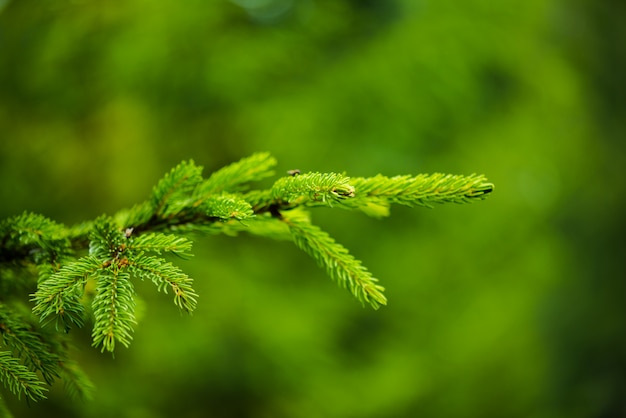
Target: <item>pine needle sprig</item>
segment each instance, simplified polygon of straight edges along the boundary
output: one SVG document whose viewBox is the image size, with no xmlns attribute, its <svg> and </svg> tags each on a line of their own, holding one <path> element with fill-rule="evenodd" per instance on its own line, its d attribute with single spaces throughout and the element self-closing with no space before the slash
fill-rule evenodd
<svg viewBox="0 0 626 418">
<path fill-rule="evenodd" d="M 325 173 L 313 172 L 279 178 L 269 190 L 251 192 L 244 196 L 252 205 L 256 213 L 277 209 L 288 210 L 300 206 L 312 207 L 317 206 L 340 206 L 355 196 L 355 189 L 350 183 L 350 178 L 342 174 L 336 173 Z"/>
<path fill-rule="evenodd" d="M 192 195 L 196 188 L 203 180 L 202 175 L 202 166 L 196 166 L 193 160 L 181 162 L 159 181 L 153 190 L 151 201 L 152 206 L 155 216 L 162 219 L 172 216 L 180 212 L 184 208 L 190 205 L 191 201 Z"/>
<path fill-rule="evenodd" d="M 112 218 L 106 216 L 102 216 L 95 220 L 92 230 L 89 235 L 89 254 L 103 261 L 110 258 L 119 258 L 121 252 L 126 246 L 127 242 L 127 238 L 122 230 L 117 226 Z"/>
<path fill-rule="evenodd" d="M 42 381 L 40 381 L 36 374 L 20 363 L 19 359 L 13 357 L 11 353 L 7 351 L 0 351 L 0 381 L 15 395 L 20 399 L 22 394 L 28 398 L 35 401 L 45 399 L 45 393 L 47 389 Z"/>
<path fill-rule="evenodd" d="M 477 200 L 483 200 L 493 189 L 493 184 L 488 182 L 484 176 L 474 174 L 467 176 L 436 173 L 413 176 L 406 175 L 391 177 L 379 175 L 369 178 L 353 178 L 351 183 L 356 189 L 355 195 L 356 199 L 352 200 L 351 204 L 363 204 L 369 201 L 393 203 L 409 206 L 419 206 L 432 207 L 432 203 L 467 203 Z"/>
<path fill-rule="evenodd" d="M 325 173 L 313 172 L 292 176 L 283 177 L 276 181 L 271 190 L 272 198 L 276 201 L 282 201 L 291 206 L 306 205 L 317 205 L 319 204 L 331 206 L 342 203 L 346 199 L 354 197 L 354 188 L 350 183 L 350 178 L 344 175 L 336 173 Z"/>
<path fill-rule="evenodd" d="M 240 221 L 254 216 L 251 204 L 237 195 L 228 193 L 223 193 L 219 195 L 210 197 L 203 202 L 205 209 L 206 216 L 210 218 L 217 218 L 221 221 L 233 219 Z"/>
<path fill-rule="evenodd" d="M 153 257 L 141 256 L 134 259 L 129 262 L 129 271 L 138 277 L 150 279 L 157 287 L 158 291 L 167 293 L 170 288 L 174 295 L 174 303 L 181 309 L 190 313 L 196 308 L 198 295 L 193 288 L 193 280 L 179 269 L 179 268 L 164 260 Z"/>
<path fill-rule="evenodd" d="M 386 305 L 387 300 L 383 293 L 384 289 L 365 267 L 349 253 L 347 249 L 338 243 L 325 232 L 305 219 L 295 217 L 291 218 L 284 218 L 284 222 L 288 225 L 296 245 L 317 260 L 318 264 L 326 270 L 330 277 L 337 281 L 340 287 L 349 289 L 356 298 L 363 303 L 369 303 L 374 309 L 378 309 L 381 305 Z"/>
<path fill-rule="evenodd" d="M 108 274 L 104 274 L 99 277 L 96 293 L 92 303 L 94 322 L 92 333 L 93 347 L 101 347 L 102 351 L 114 352 L 116 341 L 127 347 L 131 344 L 133 327 L 136 323 L 135 314 L 134 290 L 129 273 L 113 267 L 109 270 Z"/>
<path fill-rule="evenodd" d="M 101 346 L 103 350 L 114 352 L 116 341 L 127 347 L 132 339 L 133 326 L 136 322 L 134 312 L 135 308 L 134 289 L 130 279 L 134 276 L 142 279 L 146 277 L 156 282 L 156 276 L 164 283 L 168 283 L 175 294 L 175 304 L 190 313 L 195 307 L 196 294 L 192 287 L 192 279 L 185 275 L 177 268 L 161 259 L 149 254 L 171 253 L 183 258 L 189 257 L 192 243 L 189 239 L 172 234 L 150 233 L 134 236 L 131 228 L 123 232 L 109 219 L 103 219 L 96 223 L 90 247 L 91 252 L 100 257 L 101 269 L 98 275 L 98 284 L 92 305 L 95 323 L 92 333 L 94 346 Z"/>
<path fill-rule="evenodd" d="M 266 152 L 260 152 L 235 162 L 216 171 L 199 187 L 197 192 L 198 196 L 205 198 L 212 195 L 224 192 L 236 192 L 244 190 L 247 183 L 258 181 L 273 175 L 273 169 L 276 164 L 276 159 Z"/>
<path fill-rule="evenodd" d="M 152 201 L 145 201 L 135 205 L 129 209 L 124 209 L 117 212 L 113 217 L 116 225 L 123 229 L 132 228 L 138 232 L 141 228 L 141 226 L 146 226 L 146 229 L 150 229 L 154 231 L 154 225 L 150 228 L 147 227 L 152 221 L 158 218 L 155 214 Z"/>
<path fill-rule="evenodd" d="M 23 360 L 25 365 L 29 370 L 40 373 L 46 383 L 50 384 L 58 377 L 60 371 L 58 365 L 61 360 L 60 356 L 53 350 L 50 344 L 46 342 L 46 338 L 23 318 L 5 305 L 0 303 L 0 345 L 11 348 L 15 355 Z"/>
<path fill-rule="evenodd" d="M 184 258 L 191 257 L 192 242 L 187 238 L 173 234 L 155 233 L 145 233 L 134 237 L 132 227 L 123 232 L 115 223 L 112 218 L 100 217 L 94 223 L 90 234 L 89 255 L 67 264 L 55 272 L 42 274 L 39 286 L 33 297 L 36 304 L 32 311 L 45 323 L 56 319 L 67 330 L 73 325 L 82 326 L 85 309 L 83 305 L 84 292 L 86 281 L 91 278 L 95 279 L 97 284 L 92 305 L 94 320 L 92 334 L 94 346 L 100 346 L 102 350 L 113 351 L 117 342 L 127 347 L 132 339 L 133 326 L 136 322 L 134 313 L 135 297 L 131 276 L 142 278 L 147 277 L 158 285 L 159 289 L 163 290 L 159 283 L 169 284 L 175 296 L 175 304 L 184 310 L 190 312 L 195 308 L 197 295 L 192 287 L 192 280 L 179 269 L 155 256 L 165 252 Z"/>
<path fill-rule="evenodd" d="M 51 273 L 42 269 L 42 276 L 39 282 L 38 287 L 31 300 L 35 302 L 33 313 L 41 318 L 42 323 L 46 323 L 55 320 L 57 329 L 61 328 L 66 331 L 74 325 L 79 327 L 83 325 L 84 319 L 84 307 L 81 300 L 84 292 L 84 288 L 88 279 L 95 276 L 102 268 L 102 264 L 95 256 L 87 256 L 62 266 L 58 271 Z"/>
<path fill-rule="evenodd" d="M 172 234 L 155 233 L 141 234 L 135 238 L 130 237 L 126 246 L 127 250 L 137 253 L 144 252 L 152 252 L 160 255 L 163 252 L 168 252 L 182 258 L 190 258 L 191 256 L 192 241 L 187 238 Z"/>
<path fill-rule="evenodd" d="M 189 231 L 210 229 L 211 223 L 232 219 L 241 220 L 254 216 L 250 204 L 241 198 L 238 192 L 244 190 L 249 182 L 260 180 L 274 173 L 272 169 L 277 161 L 267 153 L 258 153 L 231 164 L 215 172 L 206 181 L 201 177 L 202 167 L 197 166 L 191 161 L 184 161 L 175 167 L 164 177 L 160 180 L 154 188 L 149 204 L 139 204 L 129 210 L 119 212 L 114 218 L 122 225 L 133 228 L 139 232 L 150 230 L 164 230 Z"/>
<path fill-rule="evenodd" d="M 70 242 L 66 235 L 66 228 L 61 224 L 55 222 L 39 214 L 24 212 L 23 214 L 9 218 L 0 222 L 0 261 L 10 261 L 14 262 L 21 259 L 26 259 L 38 264 L 57 260 L 71 252 Z"/>
</svg>

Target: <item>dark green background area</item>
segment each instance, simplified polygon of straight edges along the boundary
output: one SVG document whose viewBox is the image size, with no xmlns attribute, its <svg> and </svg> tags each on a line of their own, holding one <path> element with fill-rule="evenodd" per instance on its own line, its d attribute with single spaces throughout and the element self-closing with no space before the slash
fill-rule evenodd
<svg viewBox="0 0 626 418">
<path fill-rule="evenodd" d="M 137 283 L 142 313 L 131 348 L 118 350 L 114 359 L 91 348 L 89 330 L 74 332 L 78 358 L 98 387 L 93 402 L 72 402 L 57 384 L 47 400 L 29 406 L 1 391 L 16 416 L 151 418 L 166 417 L 398 418 L 403 417 L 623 417 L 626 410 L 626 316 L 624 190 L 626 91 L 624 3 L 617 0 L 438 1 L 416 0 L 254 0 L 204 1 L 0 0 L 0 218 L 32 210 L 69 225 L 115 211 L 146 199 L 157 180 L 176 163 L 191 158 L 207 173 L 260 150 L 278 157 L 278 176 L 291 169 L 343 172 L 355 176 L 429 173 L 485 174 L 497 187 L 487 201 L 463 206 L 440 206 L 432 210 L 394 207 L 390 218 L 377 221 L 356 213 L 329 209 L 315 210 L 313 220 L 351 250 L 386 286 L 389 305 L 377 311 L 362 307 L 292 244 L 242 235 L 238 237 L 213 236 L 196 240 L 194 260 L 178 263 L 196 280 L 200 306 L 192 317 L 179 314 L 169 295 L 158 294 L 149 283 Z"/>
</svg>

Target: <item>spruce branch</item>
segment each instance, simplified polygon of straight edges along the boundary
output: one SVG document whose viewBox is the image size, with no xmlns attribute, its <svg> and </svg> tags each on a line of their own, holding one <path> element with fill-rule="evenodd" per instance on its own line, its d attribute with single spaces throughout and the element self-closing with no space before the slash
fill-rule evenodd
<svg viewBox="0 0 626 418">
<path fill-rule="evenodd" d="M 275 212 L 275 214 L 267 212 L 265 213 L 260 213 L 244 223 L 231 221 L 221 224 L 221 232 L 227 235 L 235 236 L 240 232 L 247 232 L 247 233 L 277 240 L 292 240 L 292 235 L 286 223 L 282 221 L 282 214 Z M 294 208 L 288 212 L 294 216 L 307 217 L 308 213 L 304 209 Z"/>
<path fill-rule="evenodd" d="M 432 207 L 436 203 L 465 203 L 485 199 L 493 191 L 493 184 L 480 175 L 461 176 L 438 173 L 389 177 L 383 176 L 349 178 L 345 174 L 291 171 L 279 178 L 267 189 L 249 190 L 249 183 L 271 176 L 277 161 L 267 153 L 258 153 L 220 169 L 206 179 L 202 178 L 202 168 L 191 160 L 180 163 L 159 180 L 146 200 L 115 214 L 68 227 L 36 214 L 25 213 L 0 222 L 0 349 L 0 380 L 17 396 L 24 394 L 29 399 L 42 399 L 46 385 L 60 377 L 66 382 L 68 391 L 82 397 L 89 397 L 92 385 L 76 364 L 69 359 L 64 334 L 55 331 L 83 325 L 89 311 L 93 319 L 92 343 L 103 351 L 113 352 L 118 345 L 129 346 L 136 321 L 134 279 L 151 280 L 159 292 L 172 293 L 175 305 L 190 314 L 197 306 L 198 296 L 193 287 L 193 280 L 177 266 L 160 257 L 164 252 L 184 258 L 191 257 L 192 242 L 186 234 L 236 234 L 242 231 L 275 239 L 289 239 L 314 258 L 341 287 L 346 288 L 360 301 L 376 309 L 386 304 L 384 289 L 372 275 L 348 250 L 311 222 L 308 209 L 321 206 L 359 210 L 371 216 L 388 216 L 391 204 Z M 37 278 L 37 288 L 31 296 L 32 310 L 43 327 L 17 314 L 6 304 L 32 283 L 22 278 Z M 94 292 L 84 292 L 88 283 L 96 283 Z M 45 326 L 51 322 L 57 323 L 55 328 Z"/>
<path fill-rule="evenodd" d="M 276 164 L 276 159 L 266 152 L 252 154 L 251 155 L 216 171 L 200 186 L 197 193 L 201 198 L 223 192 L 237 192 L 242 191 L 247 183 L 258 181 L 273 175 L 273 169 Z"/>
<path fill-rule="evenodd" d="M 134 237 L 132 227 L 123 231 L 117 226 L 112 218 L 100 217 L 93 224 L 93 228 L 89 235 L 89 255 L 67 264 L 52 274 L 43 274 L 38 289 L 33 296 L 35 303 L 33 310 L 45 323 L 55 319 L 67 330 L 73 325 L 82 326 L 84 313 L 83 298 L 86 281 L 92 277 L 98 283 L 92 303 L 93 314 L 95 323 L 92 332 L 94 346 L 100 346 L 102 350 L 114 351 L 116 341 L 125 346 L 129 346 L 135 321 L 134 312 L 134 293 L 131 276 L 142 278 L 147 277 L 156 283 L 160 291 L 165 289 L 160 283 L 168 284 L 175 296 L 174 303 L 184 310 L 190 312 L 195 308 L 197 295 L 192 287 L 192 280 L 176 267 L 162 260 L 146 254 L 168 252 L 183 258 L 189 257 L 192 244 L 187 238 L 171 234 L 157 233 L 147 233 Z"/>
<path fill-rule="evenodd" d="M 192 242 L 186 238 L 171 234 L 155 233 L 141 235 L 135 238 L 130 238 L 126 249 L 138 252 L 152 252 L 160 255 L 163 252 L 168 252 L 176 255 L 182 258 L 189 258 L 191 255 Z"/>
<path fill-rule="evenodd" d="M 156 285 L 158 290 L 167 293 L 169 288 L 173 291 L 175 304 L 181 309 L 190 313 L 195 309 L 198 295 L 192 287 L 193 281 L 177 267 L 166 261 L 155 257 L 140 256 L 134 259 L 129 262 L 129 270 L 138 277 L 150 279 Z"/>
<path fill-rule="evenodd" d="M 157 219 L 154 210 L 152 201 L 149 200 L 135 205 L 129 209 L 124 209 L 119 211 L 113 215 L 114 223 L 124 230 L 132 227 L 135 235 L 141 231 L 143 225 L 145 230 L 155 231 L 159 229 L 155 220 Z M 151 223 L 152 221 L 152 226 L 148 227 Z"/>
<path fill-rule="evenodd" d="M 0 351 L 0 380 L 12 393 L 20 398 L 23 393 L 27 398 L 35 401 L 40 400 L 45 398 L 45 393 L 47 389 L 44 385 L 38 378 L 36 374 L 20 363 L 19 359 L 13 357 L 11 353 L 6 351 Z"/>
<path fill-rule="evenodd" d="M 475 200 L 481 200 L 493 191 L 493 184 L 488 182 L 484 176 L 474 174 L 467 176 L 436 173 L 413 176 L 406 175 L 391 177 L 379 175 L 369 178 L 352 178 L 351 183 L 356 189 L 355 198 L 349 203 L 358 206 L 372 202 L 382 205 L 387 205 L 392 203 L 410 206 L 421 206 L 432 207 L 432 203 L 469 203 Z"/>
<path fill-rule="evenodd" d="M 74 262 L 69 263 L 61 267 L 58 271 L 51 273 L 47 270 L 43 270 L 37 289 L 31 300 L 35 302 L 33 313 L 41 318 L 42 323 L 56 321 L 57 330 L 60 324 L 66 332 L 73 325 L 80 327 L 84 321 L 84 307 L 81 300 L 84 292 L 84 288 L 88 279 L 95 276 L 102 268 L 102 263 L 94 256 L 85 256 Z"/>
<path fill-rule="evenodd" d="M 85 280 L 91 277 L 98 279 L 97 297 L 105 288 L 101 279 L 112 275 L 119 286 L 131 276 L 151 279 L 160 291 L 173 290 L 175 302 L 182 310 L 192 311 L 196 305 L 197 295 L 191 285 L 193 281 L 177 267 L 149 254 L 168 252 L 187 258 L 192 243 L 178 234 L 189 232 L 236 234 L 243 230 L 265 236 L 282 238 L 288 232 L 297 245 L 315 257 L 341 286 L 349 288 L 358 299 L 377 307 L 385 303 L 382 287 L 360 263 L 324 232 L 303 219 L 303 208 L 326 206 L 360 210 L 372 216 L 386 216 L 391 204 L 431 206 L 435 203 L 461 203 L 484 199 L 494 186 L 479 175 L 464 176 L 439 174 L 389 177 L 379 175 L 369 178 L 350 178 L 342 174 L 294 171 L 276 180 L 269 189 L 243 192 L 249 182 L 259 180 L 271 174 L 276 162 L 268 153 L 258 153 L 218 170 L 206 180 L 201 177 L 202 168 L 191 161 L 184 161 L 175 167 L 157 183 L 149 200 L 113 217 L 102 217 L 80 229 L 88 232 L 90 257 L 67 264 L 50 276 L 52 284 L 44 279 L 35 295 L 35 312 L 45 319 L 58 315 L 67 328 L 71 323 L 81 324 L 83 311 L 81 301 Z M 129 319 L 121 329 L 120 337 L 128 343 L 133 321 Z M 115 312 L 115 305 L 109 305 L 108 314 Z M 106 349 L 113 346 L 106 343 Z"/>
<path fill-rule="evenodd" d="M 135 308 L 134 289 L 128 272 L 113 267 L 105 274 L 100 276 L 96 293 L 92 303 L 94 322 L 92 333 L 93 347 L 101 347 L 102 351 L 114 352 L 116 341 L 128 348 L 132 339 L 133 325 L 137 323 L 134 314 Z"/>
<path fill-rule="evenodd" d="M 59 370 L 58 365 L 61 360 L 59 355 L 46 340 L 43 334 L 39 332 L 19 315 L 5 305 L 0 303 L 0 345 L 10 348 L 17 357 L 22 359 L 25 365 L 29 370 L 40 373 L 47 384 L 51 384 L 55 378 L 59 378 Z"/>
<path fill-rule="evenodd" d="M 89 235 L 89 254 L 103 261 L 110 258 L 119 259 L 122 251 L 126 248 L 127 242 L 127 238 L 124 233 L 115 223 L 113 219 L 106 216 L 100 216 L 94 223 L 93 228 Z"/>
<path fill-rule="evenodd" d="M 217 196 L 209 197 L 204 203 L 206 214 L 209 218 L 217 218 L 220 220 L 225 220 L 234 219 L 240 221 L 254 216 L 254 213 L 250 204 L 237 195 L 226 193 L 224 193 Z"/>
<path fill-rule="evenodd" d="M 338 243 L 325 232 L 305 219 L 297 217 L 285 217 L 284 221 L 291 231 L 296 245 L 317 260 L 318 264 L 323 267 L 332 278 L 337 281 L 340 287 L 349 289 L 356 298 L 363 303 L 369 303 L 374 309 L 378 309 L 381 305 L 386 305 L 387 300 L 383 293 L 384 289 L 365 267 L 349 253 L 347 249 Z"/>
<path fill-rule="evenodd" d="M 349 183 L 350 179 L 342 174 L 334 173 L 322 173 L 315 172 L 291 176 L 283 177 L 276 181 L 271 190 L 272 200 L 284 202 L 291 206 L 308 205 L 319 205 L 319 204 L 331 206 L 342 203 L 346 199 L 354 197 L 354 187 Z"/>
<path fill-rule="evenodd" d="M 60 258 L 70 252 L 70 243 L 65 234 L 65 227 L 39 214 L 24 212 L 23 214 L 4 220 L 0 223 L 0 262 L 14 262 L 24 259 L 36 263 L 51 262 Z"/>
<path fill-rule="evenodd" d="M 236 193 L 244 190 L 249 182 L 260 180 L 272 174 L 272 169 L 277 161 L 267 153 L 258 153 L 216 171 L 207 180 L 203 180 L 201 175 L 202 167 L 196 166 L 193 161 L 183 162 L 171 170 L 154 188 L 149 204 L 136 205 L 132 210 L 119 212 L 115 218 L 120 220 L 122 224 L 133 228 L 139 232 L 163 230 L 191 231 L 198 230 L 204 232 L 211 231 L 213 223 L 230 219 L 242 220 L 254 215 L 251 206 Z"/>
<path fill-rule="evenodd" d="M 269 190 L 251 192 L 244 197 L 252 204 L 256 213 L 265 211 L 280 210 L 288 210 L 300 206 L 310 207 L 317 206 L 329 206 L 345 204 L 346 200 L 354 197 L 355 189 L 350 183 L 349 177 L 336 173 L 324 173 L 313 172 L 279 178 Z"/>
<path fill-rule="evenodd" d="M 0 347 L 6 348 L 8 353 L 27 370 L 36 376 L 41 376 L 43 382 L 36 383 L 36 386 L 42 386 L 45 391 L 44 383 L 50 385 L 58 378 L 62 379 L 68 388 L 73 385 L 77 387 L 73 389 L 81 398 L 89 398 L 93 385 L 76 363 L 68 358 L 68 342 L 65 334 L 51 331 L 37 326 L 32 317 L 20 303 L 10 307 L 4 303 L 0 303 Z M 20 373 L 25 370 L 19 367 L 11 373 Z M 21 381 L 28 381 L 30 375 L 24 375 Z M 0 380 L 8 384 L 0 372 Z M 15 362 L 6 358 L 9 363 L 15 364 Z M 37 400 L 38 398 L 30 396 L 29 399 Z M 18 385 L 13 389 L 19 389 Z"/>
<path fill-rule="evenodd" d="M 154 189 L 151 201 L 153 210 L 155 215 L 160 218 L 165 218 L 177 213 L 188 204 L 188 200 L 198 184 L 202 181 L 202 167 L 196 166 L 193 160 L 182 162 L 171 170 L 167 175 L 158 182 Z"/>
</svg>

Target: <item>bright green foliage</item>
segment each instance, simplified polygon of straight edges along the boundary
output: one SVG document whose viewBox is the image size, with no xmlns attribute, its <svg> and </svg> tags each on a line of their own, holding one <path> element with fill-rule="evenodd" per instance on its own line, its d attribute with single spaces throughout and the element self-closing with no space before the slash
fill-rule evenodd
<svg viewBox="0 0 626 418">
<path fill-rule="evenodd" d="M 129 242 L 127 245 L 127 250 L 133 250 L 136 252 L 154 252 L 160 255 L 162 251 L 172 253 L 182 258 L 186 258 L 191 255 L 189 252 L 192 246 L 192 242 L 186 238 L 174 235 L 169 235 L 157 233 L 150 233 L 148 234 L 141 235 L 135 238 L 129 237 Z"/>
<path fill-rule="evenodd" d="M 432 207 L 431 203 L 468 203 L 477 198 L 482 198 L 493 190 L 493 185 L 487 182 L 485 176 L 473 174 L 469 176 L 464 176 L 437 173 L 429 175 L 424 174 L 413 177 L 408 175 L 389 177 L 378 175 L 371 178 L 354 178 L 351 183 L 359 190 L 357 203 L 362 204 L 373 200 L 386 205 L 393 203 L 411 206 L 421 206 Z"/>
<path fill-rule="evenodd" d="M 238 196 L 225 193 L 215 197 L 210 197 L 203 202 L 206 207 L 206 216 L 218 218 L 221 220 L 227 220 L 231 219 L 242 220 L 253 216 L 254 213 L 250 204 Z"/>
<path fill-rule="evenodd" d="M 4 351 L 0 351 L 0 379 L 10 391 L 20 397 L 24 393 L 29 399 L 38 400 L 45 398 L 44 393 L 46 389 L 42 382 L 38 378 L 36 374 L 20 363 L 18 359 L 12 357 L 11 353 Z"/>
<path fill-rule="evenodd" d="M 103 350 L 114 351 L 116 340 L 128 347 L 132 339 L 133 326 L 136 322 L 135 313 L 134 289 L 130 279 L 130 274 L 115 264 L 114 264 L 103 274 L 99 278 L 95 296 L 92 303 L 94 319 L 94 325 L 92 333 L 94 347 L 101 346 Z"/>
<path fill-rule="evenodd" d="M 176 304 L 182 309 L 190 313 L 195 308 L 197 296 L 191 285 L 192 280 L 178 269 L 160 258 L 145 254 L 168 252 L 183 257 L 188 257 L 192 242 L 183 237 L 159 233 L 147 233 L 134 238 L 132 227 L 122 231 L 110 218 L 102 217 L 95 221 L 89 240 L 89 254 L 64 266 L 56 272 L 43 275 L 33 299 L 36 303 L 33 311 L 45 321 L 55 319 L 61 322 L 66 330 L 73 325 L 82 326 L 84 313 L 83 300 L 87 280 L 91 278 L 97 281 L 96 293 L 92 303 L 94 326 L 92 334 L 94 346 L 113 352 L 116 340 L 129 347 L 132 336 L 133 326 L 136 322 L 134 312 L 134 289 L 130 277 L 147 278 L 154 282 L 159 290 L 167 292 L 168 287 L 172 289 Z"/>
<path fill-rule="evenodd" d="M 319 227 L 311 223 L 306 208 L 325 206 L 360 210 L 372 216 L 387 215 L 390 204 L 430 206 L 434 203 L 464 203 L 482 199 L 494 189 L 483 176 L 433 175 L 357 178 L 335 173 L 290 173 L 276 180 L 270 189 L 247 191 L 250 182 L 260 180 L 272 174 L 275 161 L 268 153 L 258 153 L 217 171 L 206 180 L 202 176 L 202 169 L 192 161 L 182 162 L 157 183 L 149 199 L 129 209 L 69 228 L 35 214 L 23 214 L 0 223 L 0 285 L 15 279 L 24 271 L 37 272 L 38 280 L 31 297 L 33 313 L 44 327 L 37 327 L 18 314 L 3 295 L 0 299 L 0 377 L 13 393 L 35 399 L 44 397 L 44 382 L 50 384 L 56 378 L 65 379 L 69 392 L 88 397 L 91 385 L 79 368 L 68 359 L 63 331 L 83 326 L 91 315 L 93 346 L 113 353 L 118 344 L 129 347 L 137 321 L 135 313 L 136 299 L 134 281 L 149 280 L 163 293 L 172 293 L 175 305 L 189 314 L 196 308 L 198 296 L 193 287 L 193 280 L 177 266 L 161 257 L 164 252 L 186 259 L 191 255 L 192 242 L 185 236 L 188 232 L 210 234 L 219 232 L 233 234 L 243 231 L 272 238 L 288 238 L 317 261 L 340 287 L 348 289 L 357 300 L 376 309 L 387 303 L 383 288 L 367 269 L 342 246 Z M 54 321 L 56 328 L 44 326 Z"/>
<path fill-rule="evenodd" d="M 284 202 L 291 206 L 297 206 L 303 204 L 311 204 L 320 203 L 332 206 L 332 202 L 339 202 L 344 199 L 354 196 L 354 187 L 349 184 L 349 178 L 340 174 L 334 173 L 309 173 L 305 174 L 281 178 L 275 183 L 271 190 L 273 200 Z"/>
<path fill-rule="evenodd" d="M 197 295 L 192 287 L 192 280 L 177 267 L 159 258 L 142 255 L 134 259 L 129 262 L 129 270 L 134 274 L 139 277 L 150 279 L 157 287 L 159 291 L 167 293 L 170 288 L 174 295 L 174 303 L 183 310 L 190 313 L 195 309 Z"/>
<path fill-rule="evenodd" d="M 59 371 L 56 366 L 60 359 L 59 355 L 53 352 L 45 341 L 40 333 L 36 332 L 15 313 L 8 309 L 4 305 L 0 305 L 0 322 L 2 325 L 1 339 L 3 346 L 11 347 L 16 356 L 23 359 L 25 364 L 29 370 L 33 370 L 41 374 L 44 380 L 48 383 L 52 383 L 54 379 L 59 377 Z"/>
<path fill-rule="evenodd" d="M 65 235 L 65 230 L 63 226 L 41 215 L 30 213 L 25 213 L 0 222 L 0 241 L 3 245 L 0 249 L 0 261 L 8 261 L 24 259 L 29 259 L 36 263 L 50 262 L 58 259 L 67 253 L 70 244 Z"/>
<path fill-rule="evenodd" d="M 64 335 L 44 329 L 39 329 L 36 324 L 32 322 L 29 315 L 18 313 L 22 306 L 18 305 L 12 307 L 0 302 L 0 379 L 9 390 L 19 397 L 23 394 L 29 399 L 38 400 L 45 397 L 46 384 L 51 384 L 57 378 L 63 379 L 70 394 L 83 399 L 90 398 L 93 390 L 93 385 L 75 362 L 68 358 L 68 342 Z"/>
<path fill-rule="evenodd" d="M 170 171 L 165 177 L 158 182 L 154 189 L 151 202 L 155 217 L 166 218 L 174 215 L 178 213 L 192 202 L 188 201 L 195 188 L 202 180 L 201 174 L 202 168 L 195 165 L 193 161 L 190 161 L 181 163 Z"/>
<path fill-rule="evenodd" d="M 33 295 L 33 300 L 36 304 L 32 311 L 45 323 L 54 320 L 58 329 L 60 325 L 67 331 L 74 325 L 79 327 L 83 325 L 84 307 L 81 301 L 86 283 L 89 278 L 94 276 L 101 267 L 101 264 L 95 256 L 88 256 L 62 266 L 58 271 L 52 272 L 50 267 L 42 268 L 37 292 Z"/>
<path fill-rule="evenodd" d="M 245 190 L 247 183 L 257 181 L 270 176 L 274 174 L 273 169 L 276 164 L 276 160 L 268 153 L 256 153 L 251 156 L 229 165 L 213 173 L 200 187 L 198 193 L 201 196 L 209 196 L 216 193 L 232 191 L 230 192 Z"/>
<path fill-rule="evenodd" d="M 301 206 L 312 206 L 340 204 L 348 198 L 354 197 L 354 187 L 349 184 L 349 178 L 343 175 L 335 173 L 305 173 L 281 178 L 275 182 L 271 189 L 265 191 L 252 193 L 247 196 L 257 211 L 263 208 L 267 208 L 273 205 L 278 205 L 285 209 Z"/>
<path fill-rule="evenodd" d="M 321 266 L 325 268 L 328 274 L 339 283 L 340 287 L 348 288 L 355 297 L 364 303 L 368 303 L 375 309 L 387 303 L 387 299 L 383 294 L 384 288 L 377 284 L 377 279 L 373 278 L 368 270 L 341 245 L 337 243 L 325 232 L 305 219 L 298 217 L 284 218 L 297 246 L 315 258 Z"/>
</svg>

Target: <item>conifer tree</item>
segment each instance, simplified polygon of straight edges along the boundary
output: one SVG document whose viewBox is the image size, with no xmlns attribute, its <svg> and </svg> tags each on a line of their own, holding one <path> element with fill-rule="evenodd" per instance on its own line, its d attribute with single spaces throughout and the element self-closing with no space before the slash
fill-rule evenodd
<svg viewBox="0 0 626 418">
<path fill-rule="evenodd" d="M 304 173 L 294 170 L 277 179 L 269 189 L 249 190 L 250 183 L 272 176 L 276 161 L 268 153 L 258 153 L 221 169 L 206 178 L 202 177 L 202 168 L 191 161 L 184 161 L 175 167 L 158 182 L 147 200 L 129 209 L 74 226 L 65 226 L 38 214 L 26 213 L 0 221 L 0 382 L 17 397 L 35 401 L 45 398 L 47 387 L 56 379 L 62 379 L 70 393 L 87 399 L 93 387 L 88 378 L 71 358 L 71 343 L 66 332 L 72 328 L 84 326 L 88 317 L 93 324 L 91 333 L 93 346 L 102 351 L 112 352 L 120 345 L 129 347 L 136 323 L 134 283 L 143 279 L 155 284 L 157 291 L 168 294 L 181 311 L 192 313 L 199 301 L 192 279 L 177 266 L 161 257 L 165 252 L 185 258 L 191 255 L 192 242 L 189 235 L 247 232 L 271 238 L 288 238 L 317 261 L 330 277 L 362 303 L 376 309 L 387 303 L 383 286 L 347 249 L 310 221 L 307 209 L 319 206 L 358 210 L 375 217 L 388 216 L 390 204 L 431 207 L 437 203 L 465 203 L 484 199 L 494 188 L 482 175 L 465 176 L 439 174 L 411 176 L 352 178 L 336 173 Z"/>
</svg>

